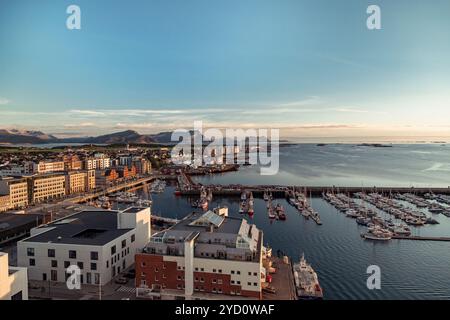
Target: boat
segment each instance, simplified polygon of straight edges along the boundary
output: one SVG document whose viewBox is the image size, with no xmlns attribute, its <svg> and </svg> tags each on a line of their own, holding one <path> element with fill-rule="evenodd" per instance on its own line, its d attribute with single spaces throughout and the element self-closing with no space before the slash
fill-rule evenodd
<svg viewBox="0 0 450 320">
<path fill-rule="evenodd" d="M 304 257 L 303 253 L 299 263 L 293 264 L 293 268 L 297 297 L 300 300 L 318 300 L 323 299 L 323 291 L 319 283 L 318 277 L 311 265 L 307 263 Z"/>
<path fill-rule="evenodd" d="M 268 201 L 269 200 L 269 196 L 266 190 L 265 189 L 263 196 L 264 201 Z"/>
<path fill-rule="evenodd" d="M 375 227 L 373 228 L 369 228 L 367 232 L 361 235 L 364 239 L 368 240 L 383 241 L 388 241 L 392 239 L 392 234 L 389 230 L 383 229 L 379 227 Z"/>
<path fill-rule="evenodd" d="M 276 219 L 276 216 L 273 211 L 271 207 L 268 212 L 269 219 Z"/>
</svg>

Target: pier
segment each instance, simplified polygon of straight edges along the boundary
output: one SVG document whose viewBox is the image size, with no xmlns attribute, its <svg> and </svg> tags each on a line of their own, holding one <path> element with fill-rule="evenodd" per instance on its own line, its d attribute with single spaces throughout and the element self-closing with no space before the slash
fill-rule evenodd
<svg viewBox="0 0 450 320">
<path fill-rule="evenodd" d="M 441 237 L 423 236 L 405 236 L 395 235 L 391 237 L 393 238 L 391 239 L 409 240 L 426 241 L 433 241 L 450 242 L 450 237 Z"/>
<path fill-rule="evenodd" d="M 347 187 L 325 186 L 284 186 L 278 185 L 270 186 L 232 185 L 228 186 L 224 185 L 205 185 L 205 187 L 210 188 L 215 196 L 240 196 L 243 189 L 253 193 L 257 197 L 263 197 L 264 191 L 267 191 L 272 193 L 274 197 L 285 197 L 287 192 L 294 188 L 297 190 L 302 190 L 306 189 L 308 193 L 314 196 L 320 196 L 323 192 L 332 191 L 339 193 L 352 194 L 360 192 L 370 193 L 375 192 L 388 194 L 389 193 L 412 193 L 420 195 L 430 192 L 437 194 L 441 194 L 450 195 L 450 187 L 444 188 L 425 188 L 403 187 Z M 200 194 L 200 184 L 192 184 L 189 189 L 180 190 L 182 195 L 192 196 L 196 196 Z"/>
</svg>

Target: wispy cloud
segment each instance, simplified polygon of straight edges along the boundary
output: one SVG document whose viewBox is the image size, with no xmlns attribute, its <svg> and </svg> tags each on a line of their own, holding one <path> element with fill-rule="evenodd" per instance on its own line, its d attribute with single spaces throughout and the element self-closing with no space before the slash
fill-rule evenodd
<svg viewBox="0 0 450 320">
<path fill-rule="evenodd" d="M 10 103 L 11 101 L 8 99 L 1 97 L 0 98 L 0 105 L 6 105 Z"/>
</svg>

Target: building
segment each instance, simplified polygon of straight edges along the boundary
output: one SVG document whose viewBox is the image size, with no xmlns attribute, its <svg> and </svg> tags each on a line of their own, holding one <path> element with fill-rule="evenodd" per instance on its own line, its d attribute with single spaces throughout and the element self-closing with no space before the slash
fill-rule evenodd
<svg viewBox="0 0 450 320">
<path fill-rule="evenodd" d="M 27 269 L 25 268 L 12 267 L 8 266 L 8 254 L 6 253 L 0 252 L 0 300 L 28 300 L 28 286 Z"/>
<path fill-rule="evenodd" d="M 4 195 L 0 194 L 0 213 L 3 212 L 8 211 L 10 208 L 10 195 L 8 194 Z"/>
<path fill-rule="evenodd" d="M 95 170 L 87 170 L 86 173 L 87 173 L 86 178 L 87 182 L 86 183 L 87 187 L 87 191 L 90 191 L 95 189 L 96 187 L 96 181 Z"/>
<path fill-rule="evenodd" d="M 228 217 L 228 211 L 225 207 L 216 212 L 209 211 L 205 213 L 192 213 L 171 228 L 153 235 L 142 253 L 136 254 L 136 284 L 138 297 L 160 298 L 211 299 L 222 299 L 224 295 L 250 299 L 261 299 L 262 288 L 261 283 L 265 281 L 265 270 L 262 264 L 263 250 L 263 233 L 244 219 Z"/>
<path fill-rule="evenodd" d="M 65 175 L 61 174 L 47 174 L 45 175 L 33 176 L 28 179 L 30 192 L 29 191 L 30 198 L 30 202 L 35 203 L 39 203 L 54 199 L 60 198 L 66 196 L 66 191 L 65 184 L 66 180 Z"/>
<path fill-rule="evenodd" d="M 128 168 L 127 166 L 120 166 L 122 167 L 117 167 L 116 170 L 119 176 L 119 178 L 126 179 L 128 179 L 136 176 L 136 168 L 133 166 L 130 167 L 132 168 Z"/>
<path fill-rule="evenodd" d="M 115 169 L 108 169 L 106 170 L 99 170 L 95 171 L 95 186 L 99 188 L 106 188 L 110 186 L 113 182 L 119 178 L 119 175 Z"/>
<path fill-rule="evenodd" d="M 77 155 L 64 155 L 63 158 L 64 166 L 64 170 L 67 171 L 71 171 L 82 170 L 83 168 L 83 163 L 79 158 Z"/>
<path fill-rule="evenodd" d="M 50 218 L 43 214 L 22 214 L 6 213 L 2 213 L 0 216 L 0 247 L 6 244 L 16 241 L 29 235 L 30 230 L 36 227 L 45 222 Z"/>
<path fill-rule="evenodd" d="M 130 208 L 124 211 L 83 211 L 31 230 L 31 236 L 17 243 L 18 266 L 28 267 L 28 275 L 30 280 L 41 281 L 65 282 L 68 276 L 67 268 L 72 265 L 78 266 L 81 270 L 80 280 L 82 284 L 104 285 L 133 264 L 135 254 L 148 243 L 151 235 L 151 217 L 150 208 Z"/>
<path fill-rule="evenodd" d="M 141 175 L 145 175 L 150 173 L 151 171 L 151 165 L 150 161 L 141 157 L 134 157 L 131 163 L 131 165 L 135 167 L 136 169 L 136 174 Z"/>
<path fill-rule="evenodd" d="M 20 176 L 24 174 L 25 174 L 25 168 L 22 166 L 5 166 L 7 167 L 2 167 L 2 169 L 0 171 L 0 177 L 16 176 Z"/>
<path fill-rule="evenodd" d="M 66 190 L 66 194 L 70 194 L 83 193 L 87 191 L 88 191 L 88 175 L 87 171 L 71 171 L 66 173 L 65 177 L 66 179 L 65 184 Z"/>
<path fill-rule="evenodd" d="M 103 170 L 111 167 L 111 159 L 105 155 L 103 154 L 97 154 L 93 157 L 85 159 L 84 164 L 84 169 L 88 170 L 92 170 L 94 169 L 99 170 Z"/>
<path fill-rule="evenodd" d="M 57 172 L 63 172 L 65 168 L 64 161 L 55 161 L 51 160 L 53 161 L 41 161 L 34 165 L 33 169 L 33 173 L 42 174 Z"/>
<path fill-rule="evenodd" d="M 0 178 L 0 195 L 9 195 L 9 209 L 16 209 L 26 207 L 29 203 L 29 196 L 27 180 L 23 178 L 18 179 L 16 178 L 6 177 L 8 178 Z"/>
</svg>

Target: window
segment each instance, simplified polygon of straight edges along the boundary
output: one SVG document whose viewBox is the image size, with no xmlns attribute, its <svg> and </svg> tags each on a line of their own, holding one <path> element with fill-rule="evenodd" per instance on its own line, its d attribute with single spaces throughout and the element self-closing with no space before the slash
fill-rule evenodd
<svg viewBox="0 0 450 320">
<path fill-rule="evenodd" d="M 131 242 L 133 243 L 135 240 L 135 235 L 133 235 L 135 234 L 131 235 Z"/>
<path fill-rule="evenodd" d="M 116 246 L 115 245 L 111 247 L 111 255 L 114 255 L 116 252 Z"/>
<path fill-rule="evenodd" d="M 122 240 L 121 246 L 122 244 L 122 249 L 126 247 L 126 239 Z"/>
<path fill-rule="evenodd" d="M 27 248 L 27 256 L 33 256 L 35 255 L 35 251 L 34 248 Z"/>
<path fill-rule="evenodd" d="M 57 271 L 55 270 L 51 270 L 51 281 L 58 281 L 57 278 Z"/>
<path fill-rule="evenodd" d="M 216 273 L 216 269 L 213 269 L 213 273 Z"/>
<path fill-rule="evenodd" d="M 69 259 L 76 259 L 77 254 L 75 250 L 69 250 Z"/>
<path fill-rule="evenodd" d="M 216 279 L 212 279 L 212 283 L 217 283 L 217 280 Z"/>
<path fill-rule="evenodd" d="M 202 271 L 200 272 L 204 272 L 204 268 L 199 269 Z"/>
<path fill-rule="evenodd" d="M 231 284 L 234 284 L 236 282 L 233 280 L 231 280 Z"/>
<path fill-rule="evenodd" d="M 29 259 L 29 265 L 31 266 L 35 266 L 35 259 Z"/>
<path fill-rule="evenodd" d="M 146 263 L 145 262 L 141 262 L 141 267 L 146 267 Z"/>
<path fill-rule="evenodd" d="M 109 261 L 106 261 L 106 268 L 109 268 Z"/>
<path fill-rule="evenodd" d="M 96 285 L 99 285 L 100 283 L 100 275 L 99 273 L 95 273 L 94 276 L 94 280 Z"/>
<path fill-rule="evenodd" d="M 240 275 L 240 271 L 237 271 L 237 274 Z"/>
<path fill-rule="evenodd" d="M 231 274 L 235 274 L 235 271 L 233 270 L 231 270 Z"/>
<path fill-rule="evenodd" d="M 250 286 L 251 286 L 251 282 L 248 282 L 247 285 Z"/>
<path fill-rule="evenodd" d="M 48 257 L 53 257 L 54 259 L 55 255 L 55 249 L 48 249 Z"/>
<path fill-rule="evenodd" d="M 127 248 L 127 254 L 131 253 L 130 252 L 130 248 Z"/>
<path fill-rule="evenodd" d="M 66 269 L 70 266 L 70 262 L 68 261 L 64 261 L 64 268 L 66 268 Z"/>
<path fill-rule="evenodd" d="M 51 267 L 53 268 L 57 268 L 58 267 L 57 260 L 52 260 L 51 263 Z"/>
<path fill-rule="evenodd" d="M 218 279 L 218 284 L 222 284 L 222 279 Z"/>
<path fill-rule="evenodd" d="M 241 281 L 240 282 L 239 280 L 235 282 L 239 285 L 241 284 Z"/>
<path fill-rule="evenodd" d="M 248 272 L 248 274 L 250 277 L 252 273 L 250 272 Z"/>
<path fill-rule="evenodd" d="M 222 273 L 222 269 L 219 269 L 218 272 L 221 273 Z"/>
<path fill-rule="evenodd" d="M 84 263 L 82 262 L 77 262 L 77 266 L 81 269 L 84 269 Z"/>
<path fill-rule="evenodd" d="M 156 266 L 154 269 L 155 272 L 159 272 L 159 270 Z"/>
<path fill-rule="evenodd" d="M 181 276 L 179 274 L 177 277 L 177 280 L 181 280 Z"/>
<path fill-rule="evenodd" d="M 91 263 L 90 268 L 92 270 L 97 270 L 97 264 L 95 263 Z"/>
<path fill-rule="evenodd" d="M 258 286 L 257 285 L 256 281 L 255 283 L 253 283 L 254 286 Z"/>
<path fill-rule="evenodd" d="M 253 275 L 256 276 L 257 276 L 257 272 L 254 272 Z"/>
<path fill-rule="evenodd" d="M 198 271 L 198 268 L 196 266 L 195 271 Z"/>
<path fill-rule="evenodd" d="M 87 272 L 89 273 L 86 273 L 86 277 L 87 279 L 86 280 L 87 284 L 91 284 L 91 273 Z"/>
<path fill-rule="evenodd" d="M 200 279 L 200 282 L 204 282 L 204 278 L 202 276 Z"/>
<path fill-rule="evenodd" d="M 90 252 L 91 261 L 92 260 L 98 260 L 98 252 L 94 251 L 92 252 Z"/>
</svg>

